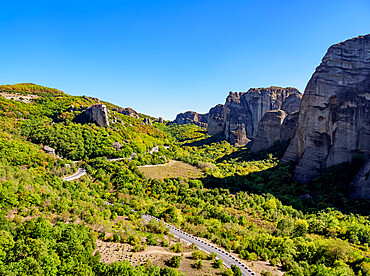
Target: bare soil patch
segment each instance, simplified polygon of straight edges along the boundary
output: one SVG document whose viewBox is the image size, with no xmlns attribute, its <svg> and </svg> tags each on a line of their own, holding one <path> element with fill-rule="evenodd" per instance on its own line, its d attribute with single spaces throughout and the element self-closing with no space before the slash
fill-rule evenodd
<svg viewBox="0 0 370 276">
<path fill-rule="evenodd" d="M 0 95 L 7 99 L 11 99 L 19 101 L 26 103 L 33 103 L 30 101 L 31 99 L 40 98 L 40 96 L 36 95 L 23 95 L 15 93 L 15 94 L 5 92 L 1 92 Z"/>
</svg>

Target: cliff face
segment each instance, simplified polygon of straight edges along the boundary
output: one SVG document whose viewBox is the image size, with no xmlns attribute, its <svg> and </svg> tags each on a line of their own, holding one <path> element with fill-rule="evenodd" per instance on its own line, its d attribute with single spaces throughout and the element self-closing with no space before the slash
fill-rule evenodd
<svg viewBox="0 0 370 276">
<path fill-rule="evenodd" d="M 80 114 L 76 119 L 77 122 L 84 123 L 93 122 L 100 126 L 110 125 L 109 124 L 108 115 L 106 106 L 103 104 L 96 104 L 98 105 L 93 105 Z"/>
<path fill-rule="evenodd" d="M 349 197 L 353 199 L 365 198 L 370 199 L 370 158 L 368 161 L 358 173 L 350 185 L 350 192 Z"/>
<path fill-rule="evenodd" d="M 224 106 L 221 104 L 219 104 L 209 110 L 207 121 L 208 125 L 208 133 L 209 135 L 213 135 L 223 132 L 224 114 Z"/>
<path fill-rule="evenodd" d="M 284 110 L 283 105 L 289 112 L 298 111 L 301 94 L 297 89 L 292 88 L 269 87 L 271 88 L 253 88 L 244 93 L 230 93 L 226 100 L 224 111 L 224 131 L 226 139 L 232 144 L 237 145 L 244 145 L 256 136 L 259 122 L 267 111 L 280 109 Z"/>
<path fill-rule="evenodd" d="M 311 78 L 304 93 L 299 113 L 298 126 L 295 134 L 284 156 L 282 161 L 288 161 L 292 160 L 298 162 L 295 171 L 295 178 L 299 181 L 305 183 L 318 176 L 326 168 L 333 165 L 351 160 L 352 155 L 358 153 L 368 156 L 370 152 L 370 35 L 359 37 L 331 46 L 328 50 L 321 63 Z"/>
<path fill-rule="evenodd" d="M 262 149 L 267 148 L 273 145 L 274 141 L 280 140 L 280 134 L 282 125 L 288 113 L 282 110 L 272 110 L 266 112 L 259 123 L 258 128 L 257 134 L 255 138 L 252 146 L 251 151 L 257 151 Z"/>
<path fill-rule="evenodd" d="M 175 120 L 172 122 L 174 123 L 182 125 L 183 124 L 193 124 L 197 125 L 201 127 L 207 128 L 208 124 L 207 123 L 208 114 L 199 114 L 195 112 L 191 111 L 186 111 L 188 112 L 181 113 L 177 115 Z"/>
</svg>

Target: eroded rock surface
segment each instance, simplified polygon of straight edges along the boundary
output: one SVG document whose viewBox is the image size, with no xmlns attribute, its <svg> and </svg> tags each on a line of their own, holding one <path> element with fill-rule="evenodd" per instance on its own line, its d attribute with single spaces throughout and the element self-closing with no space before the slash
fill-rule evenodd
<svg viewBox="0 0 370 276">
<path fill-rule="evenodd" d="M 293 88 L 270 87 L 268 88 L 251 88 L 246 92 L 236 93 L 230 92 L 228 97 L 227 97 L 224 109 L 224 131 L 226 139 L 232 144 L 239 146 L 247 144 L 252 139 L 256 136 L 258 128 L 258 124 L 267 111 L 280 109 L 283 110 L 283 106 L 291 112 L 297 111 L 299 107 L 298 102 L 301 94 L 297 89 Z M 284 103 L 289 97 L 289 101 L 285 105 Z"/>
<path fill-rule="evenodd" d="M 358 173 L 350 185 L 350 192 L 349 197 L 355 199 L 365 198 L 370 199 L 370 158 L 367 162 Z"/>
<path fill-rule="evenodd" d="M 300 110 L 297 130 L 282 160 L 287 161 L 292 160 L 298 162 L 295 171 L 295 178 L 299 181 L 305 183 L 318 176 L 325 169 L 330 166 L 351 160 L 353 154 L 363 154 L 368 157 L 370 150 L 370 35 L 362 36 L 334 45 L 329 48 L 320 65 L 316 69 L 307 86 L 303 97 Z"/>
<path fill-rule="evenodd" d="M 288 114 L 288 113 L 282 110 L 271 110 L 266 112 L 260 121 L 258 126 L 258 130 L 252 146 L 251 151 L 257 151 L 272 146 L 276 140 L 280 140 L 280 136 L 282 125 L 284 121 Z"/>
<path fill-rule="evenodd" d="M 108 114 L 106 106 L 103 104 L 96 104 L 98 105 L 93 105 L 87 109 L 81 115 L 85 118 L 81 119 L 85 122 L 93 122 L 100 126 L 102 126 L 109 125 Z"/>
<path fill-rule="evenodd" d="M 224 105 L 220 104 L 219 104 L 214 107 L 212 107 L 209 111 L 207 120 L 208 124 L 208 133 L 209 135 L 213 135 L 223 132 L 224 116 Z"/>
<path fill-rule="evenodd" d="M 186 111 L 186 112 L 178 114 L 173 122 L 174 123 L 182 125 L 183 124 L 193 124 L 198 125 L 198 126 L 207 128 L 208 124 L 207 123 L 208 114 L 199 114 L 193 111 Z"/>
</svg>

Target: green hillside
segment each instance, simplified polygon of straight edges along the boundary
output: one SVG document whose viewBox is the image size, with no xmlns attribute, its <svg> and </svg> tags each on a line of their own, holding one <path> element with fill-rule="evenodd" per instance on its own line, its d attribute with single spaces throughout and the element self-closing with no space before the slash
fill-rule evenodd
<svg viewBox="0 0 370 276">
<path fill-rule="evenodd" d="M 355 155 L 351 163 L 332 167 L 319 178 L 304 187 L 293 180 L 290 164 L 280 164 L 279 159 L 287 145 L 278 142 L 270 149 L 254 153 L 249 150 L 232 146 L 218 137 L 209 137 L 204 129 L 194 125 L 144 124 L 142 113 L 138 119 L 114 111 L 115 105 L 84 96 L 70 96 L 58 90 L 32 84 L 0 85 L 1 94 L 37 95 L 26 102 L 22 99 L 0 97 L 0 275 L 179 275 L 190 271 L 172 268 L 170 262 L 132 266 L 128 261 L 116 261 L 109 265 L 101 259 L 101 251 L 96 245 L 96 241 L 130 245 L 133 252 L 141 252 L 154 244 L 177 252 L 179 245 L 171 244 L 172 237 L 166 232 L 163 224 L 144 224 L 140 214 L 147 213 L 173 224 L 187 232 L 208 240 L 239 256 L 250 266 L 264 266 L 260 275 L 274 275 L 274 269 L 280 268 L 288 275 L 370 275 L 370 223 L 368 201 L 349 202 L 344 196 L 346 186 L 364 161 Z M 173 178 L 147 179 L 137 166 L 162 164 L 172 159 L 185 162 L 201 169 L 204 173 L 199 179 Z M 109 111 L 109 126 L 100 127 L 93 123 L 80 124 L 76 118 L 89 107 L 98 103 L 104 103 Z M 74 181 L 62 181 L 63 177 L 74 173 L 80 167 L 85 168 L 88 174 Z M 211 273 L 238 275 L 236 271 L 224 268 L 214 268 Z M 54 148 L 58 158 L 43 151 L 43 145 Z M 200 269 L 194 258 L 193 274 Z M 116 142 L 121 143 L 118 151 L 112 144 Z M 186 258 L 180 258 L 180 263 L 189 262 Z M 204 264 L 213 262 L 211 256 Z M 157 145 L 159 150 L 150 152 Z M 114 162 L 110 158 L 122 158 Z"/>
</svg>

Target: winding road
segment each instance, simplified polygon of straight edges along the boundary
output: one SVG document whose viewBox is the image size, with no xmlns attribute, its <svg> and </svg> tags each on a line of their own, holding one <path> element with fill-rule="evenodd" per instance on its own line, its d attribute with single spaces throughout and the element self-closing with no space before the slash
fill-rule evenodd
<svg viewBox="0 0 370 276">
<path fill-rule="evenodd" d="M 62 178 L 63 181 L 71 181 L 79 178 L 86 174 L 86 170 L 82 168 L 79 168 L 75 174 Z"/>
<path fill-rule="evenodd" d="M 165 223 L 165 224 L 169 230 L 175 237 L 179 238 L 185 242 L 189 244 L 193 244 L 197 246 L 200 250 L 204 251 L 209 254 L 209 253 L 213 252 L 217 254 L 218 258 L 222 259 L 225 266 L 229 268 L 233 265 L 235 265 L 241 269 L 242 275 L 251 276 L 256 274 L 239 260 L 233 256 L 229 253 L 196 237 L 189 234 L 169 224 Z M 141 217 L 148 222 L 152 219 L 159 221 L 162 221 L 157 218 L 150 215 L 145 214 Z"/>
</svg>

